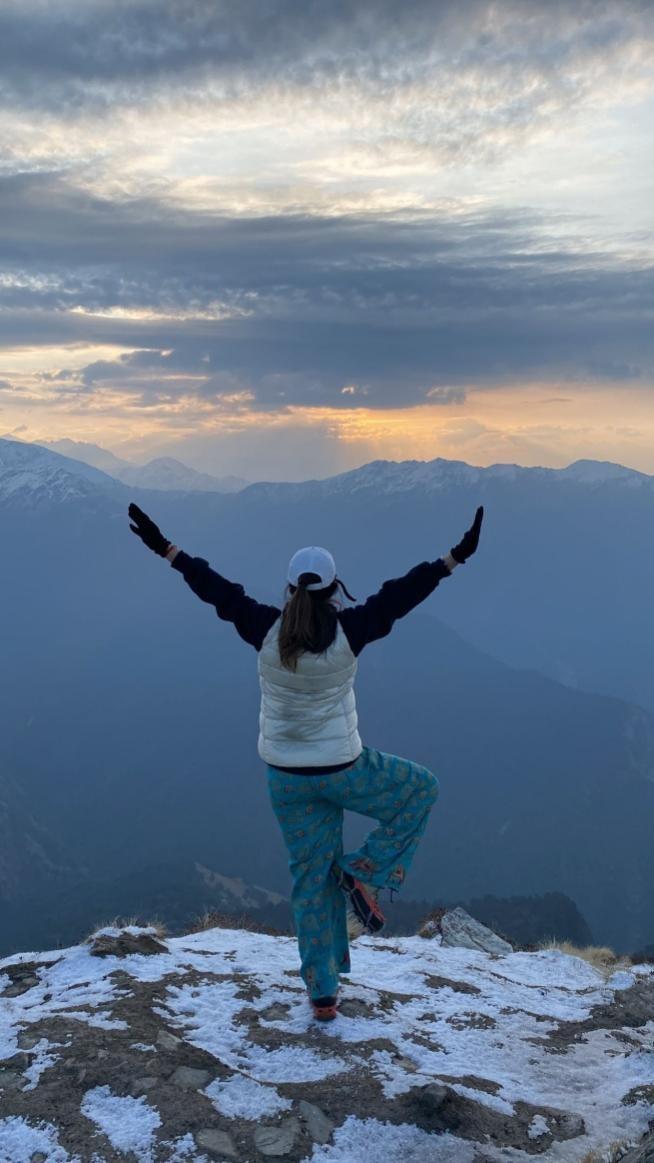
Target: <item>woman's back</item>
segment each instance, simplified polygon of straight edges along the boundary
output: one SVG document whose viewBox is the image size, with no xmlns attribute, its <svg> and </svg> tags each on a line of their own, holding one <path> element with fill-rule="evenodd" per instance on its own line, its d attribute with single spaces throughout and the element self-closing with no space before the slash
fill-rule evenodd
<svg viewBox="0 0 654 1163">
<path fill-rule="evenodd" d="M 279 639 L 283 621 L 281 616 L 267 634 L 258 656 L 258 668 L 261 691 L 261 704 L 259 728 L 259 753 L 266 762 L 283 767 L 309 767 L 352 763 L 361 752 L 362 744 L 358 731 L 356 704 L 353 688 L 358 662 L 338 619 L 334 620 L 333 641 L 321 652 L 303 651 L 298 654 L 292 667 L 282 661 Z"/>
</svg>

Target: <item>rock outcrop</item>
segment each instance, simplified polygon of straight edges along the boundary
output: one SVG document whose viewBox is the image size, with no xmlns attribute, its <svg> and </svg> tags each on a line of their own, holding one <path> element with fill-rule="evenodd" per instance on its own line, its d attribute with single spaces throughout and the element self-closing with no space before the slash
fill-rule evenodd
<svg viewBox="0 0 654 1163">
<path fill-rule="evenodd" d="M 438 910 L 424 922 L 419 934 L 423 938 L 441 937 L 443 946 L 454 948 L 458 947 L 481 951 L 498 956 L 503 956 L 513 952 L 513 946 L 486 926 L 471 916 L 461 907 L 445 910 Z"/>
<path fill-rule="evenodd" d="M 502 954 L 446 945 L 443 938 L 362 939 L 353 950 L 354 972 L 344 981 L 339 1017 L 327 1027 L 314 1024 L 298 972 L 294 940 L 220 928 L 168 940 L 152 929 L 101 930 L 87 945 L 0 961 L 0 1159 L 2 1163 L 209 1162 L 255 1163 L 266 1159 L 336 1163 L 423 1161 L 436 1163 L 483 1163 L 512 1148 L 512 1158 L 579 1159 L 618 1140 L 635 1149 L 628 1163 L 647 1163 L 642 1138 L 653 1116 L 651 1016 L 654 1011 L 654 970 L 650 965 L 617 972 L 609 980 L 586 962 L 554 951 Z"/>
</svg>

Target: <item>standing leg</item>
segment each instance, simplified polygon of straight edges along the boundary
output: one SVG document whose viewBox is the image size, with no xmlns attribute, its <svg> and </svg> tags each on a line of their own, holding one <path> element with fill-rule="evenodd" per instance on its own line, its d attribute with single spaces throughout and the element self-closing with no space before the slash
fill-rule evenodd
<svg viewBox="0 0 654 1163">
<path fill-rule="evenodd" d="M 438 796 L 438 779 L 425 768 L 408 760 L 365 748 L 358 761 L 346 771 L 330 776 L 330 799 L 341 806 L 379 820 L 379 826 L 372 831 L 358 851 L 336 858 L 337 865 L 352 876 L 370 885 L 397 889 L 402 885 L 428 820 L 430 811 Z"/>
<path fill-rule="evenodd" d="M 342 808 L 324 798 L 326 783 L 322 777 L 292 775 L 269 768 L 268 779 L 270 798 L 289 853 L 293 885 L 291 898 L 301 961 L 301 974 L 312 999 L 337 996 L 339 974 L 349 972 L 350 966 L 344 898 L 330 873 L 332 863 L 342 857 Z"/>
</svg>

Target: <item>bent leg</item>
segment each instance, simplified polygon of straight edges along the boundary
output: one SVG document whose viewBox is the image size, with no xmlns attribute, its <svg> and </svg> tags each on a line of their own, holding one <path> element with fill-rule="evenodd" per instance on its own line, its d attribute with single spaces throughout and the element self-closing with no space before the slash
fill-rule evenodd
<svg viewBox="0 0 654 1163">
<path fill-rule="evenodd" d="M 330 872 L 332 864 L 342 856 L 342 808 L 324 798 L 324 779 L 313 776 L 295 776 L 269 769 L 268 778 L 270 798 L 289 853 L 289 864 L 293 883 L 291 899 L 301 961 L 301 975 L 312 998 L 335 996 L 338 990 L 339 974 L 350 972 L 345 902 Z"/>
<path fill-rule="evenodd" d="M 379 820 L 379 826 L 372 831 L 358 850 L 337 859 L 337 863 L 354 877 L 376 887 L 398 888 L 402 885 L 428 821 L 430 811 L 438 796 L 438 780 L 429 770 L 411 761 L 367 748 L 351 769 L 330 776 L 330 799 L 341 806 Z"/>
</svg>

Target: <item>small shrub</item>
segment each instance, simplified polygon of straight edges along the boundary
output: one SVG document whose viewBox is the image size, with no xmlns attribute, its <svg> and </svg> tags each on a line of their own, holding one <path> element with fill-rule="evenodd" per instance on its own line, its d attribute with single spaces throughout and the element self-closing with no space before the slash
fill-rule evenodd
<svg viewBox="0 0 654 1163">
<path fill-rule="evenodd" d="M 441 920 L 448 910 L 447 907 L 436 907 L 429 912 L 421 921 L 416 935 L 429 939 L 439 934 L 441 930 Z"/>
<path fill-rule="evenodd" d="M 625 967 L 631 963 L 627 957 L 620 957 L 608 946 L 593 946 L 579 947 L 567 941 L 558 942 L 554 940 L 540 944 L 540 950 L 555 950 L 570 956 L 576 957 L 586 961 L 599 971 L 608 974 L 612 973 L 616 968 Z"/>
<path fill-rule="evenodd" d="M 592 1149 L 584 1155 L 579 1163 L 618 1163 L 631 1148 L 632 1144 L 626 1140 L 615 1141 L 604 1149 Z"/>
<path fill-rule="evenodd" d="M 288 934 L 271 926 L 264 924 L 256 919 L 249 913 L 232 914 L 209 910 L 194 920 L 188 929 L 188 933 L 196 933 L 206 931 L 215 928 L 241 930 L 273 936 L 283 936 Z"/>
<path fill-rule="evenodd" d="M 166 927 L 164 923 L 158 920 L 145 921 L 140 918 L 127 918 L 115 917 L 114 919 L 94 926 L 84 939 L 84 943 L 88 943 L 94 940 L 97 935 L 107 929 L 119 931 L 130 927 L 149 930 L 158 938 L 162 939 L 166 937 L 167 933 Z"/>
</svg>

